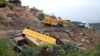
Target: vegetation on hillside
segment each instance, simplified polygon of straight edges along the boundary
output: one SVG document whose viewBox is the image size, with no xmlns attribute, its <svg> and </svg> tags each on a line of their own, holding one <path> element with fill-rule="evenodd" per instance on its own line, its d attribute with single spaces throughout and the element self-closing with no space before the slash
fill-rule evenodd
<svg viewBox="0 0 100 56">
<path fill-rule="evenodd" d="M 34 7 L 32 8 L 31 9 L 31 13 L 32 11 L 34 15 L 38 17 L 39 20 L 43 20 L 45 16 L 45 15 L 42 10 L 40 10 L 35 7 Z"/>
<path fill-rule="evenodd" d="M 80 51 L 73 45 L 69 43 L 67 43 L 67 44 L 59 46 L 54 46 L 53 45 L 52 50 L 48 50 L 48 49 L 47 46 L 38 47 L 28 47 L 24 50 L 28 50 L 24 52 L 22 52 L 22 56 L 33 56 L 31 55 L 36 56 L 100 56 L 100 47 L 95 48 L 97 49 L 91 50 L 80 50 Z M 50 45 L 48 47 L 50 48 L 52 47 L 49 47 Z"/>
<path fill-rule="evenodd" d="M 11 3 L 5 0 L 0 0 L 0 8 L 4 8 L 7 7 L 7 8 L 12 10 L 14 7 L 14 5 L 10 4 Z"/>
<path fill-rule="evenodd" d="M 1 35 L 0 36 L 0 56 L 17 56 L 13 50 L 12 51 L 13 47 L 11 45 L 7 45 L 7 38 L 5 36 Z"/>
<path fill-rule="evenodd" d="M 0 4 L 6 3 L 6 0 L 0 0 Z"/>
<path fill-rule="evenodd" d="M 39 13 L 38 18 L 40 19 L 38 20 L 43 20 L 45 16 L 44 13 Z"/>
<path fill-rule="evenodd" d="M 96 49 L 92 50 L 81 50 L 79 51 L 73 44 L 69 43 L 68 43 L 64 45 L 57 46 L 53 46 L 48 44 L 49 45 L 43 45 L 39 47 L 34 47 L 36 46 L 33 47 L 27 46 L 23 52 L 22 51 L 20 55 L 15 53 L 13 50 L 13 47 L 8 45 L 7 44 L 7 40 L 4 36 L 0 36 L 0 56 L 100 56 L 100 44 Z"/>
<path fill-rule="evenodd" d="M 0 0 L 0 7 L 6 7 L 7 5 L 8 4 L 6 0 Z"/>
</svg>

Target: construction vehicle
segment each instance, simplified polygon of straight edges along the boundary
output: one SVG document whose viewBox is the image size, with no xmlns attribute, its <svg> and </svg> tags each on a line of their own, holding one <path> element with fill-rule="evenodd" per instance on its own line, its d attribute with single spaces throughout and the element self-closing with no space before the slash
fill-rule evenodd
<svg viewBox="0 0 100 56">
<path fill-rule="evenodd" d="M 55 45 L 64 44 L 60 39 L 53 36 L 53 37 L 47 35 L 34 31 L 27 28 L 25 28 L 22 33 L 22 35 L 16 36 L 14 39 L 17 44 L 15 45 L 14 50 L 18 49 L 16 50 L 20 49 L 18 50 L 23 50 L 21 46 L 24 46 L 22 45 L 27 44 L 31 46 L 39 46 L 43 44 L 48 44 Z"/>
<path fill-rule="evenodd" d="M 56 19 L 49 16 L 45 17 L 45 18 L 42 23 L 49 26 L 54 26 L 65 27 L 65 28 L 70 26 L 70 20 L 66 20 Z"/>
</svg>

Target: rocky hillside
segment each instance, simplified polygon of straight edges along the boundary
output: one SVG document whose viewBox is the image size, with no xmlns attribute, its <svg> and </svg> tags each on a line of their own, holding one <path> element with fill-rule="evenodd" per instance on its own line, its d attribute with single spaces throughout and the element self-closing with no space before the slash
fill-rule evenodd
<svg viewBox="0 0 100 56">
<path fill-rule="evenodd" d="M 16 7 L 12 10 L 11 10 L 7 7 L 5 8 L 0 8 L 0 29 L 20 29 L 24 27 L 28 27 L 31 26 L 35 21 L 35 23 L 38 22 L 39 22 L 39 21 L 35 15 L 31 12 L 30 13 L 30 9 L 25 7 Z"/>
<path fill-rule="evenodd" d="M 68 28 L 64 28 L 54 27 L 44 27 L 44 26 L 40 28 L 41 27 L 35 28 L 33 29 L 42 33 L 47 33 L 54 37 L 56 37 L 60 39 L 61 40 L 66 43 L 66 42 L 70 42 L 76 45 L 82 45 L 82 49 L 94 49 L 99 41 L 100 39 L 99 40 L 100 36 L 98 34 L 93 31 L 86 28 L 83 28 L 76 25 L 72 24 L 72 26 Z"/>
<path fill-rule="evenodd" d="M 32 11 L 31 10 L 31 9 L 26 6 L 27 7 L 23 6 L 18 6 L 20 7 L 13 7 L 13 9 L 9 9 L 8 7 L 2 8 L 0 8 L 0 30 L 4 30 L 6 29 L 5 33 L 6 32 L 8 31 L 6 30 L 16 30 L 20 29 L 21 30 L 26 27 L 29 27 L 34 30 L 42 33 L 47 33 L 51 36 L 59 38 L 61 40 L 66 43 L 66 42 L 70 42 L 77 45 L 77 46 L 81 46 L 82 49 L 91 49 L 95 48 L 99 41 L 100 36 L 93 31 L 86 28 L 80 27 L 71 23 L 71 26 L 67 28 L 59 27 L 49 27 L 45 26 L 42 24 L 41 23 L 40 19 L 39 21 L 37 14 L 38 16 L 38 12 L 36 10 Z M 9 32 L 12 33 L 13 35 L 13 32 Z M 2 33 L 1 31 L 0 33 Z"/>
</svg>

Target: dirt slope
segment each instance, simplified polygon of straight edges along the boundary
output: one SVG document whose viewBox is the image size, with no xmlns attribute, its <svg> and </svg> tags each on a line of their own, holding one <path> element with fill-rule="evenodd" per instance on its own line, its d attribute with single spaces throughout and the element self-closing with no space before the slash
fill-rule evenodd
<svg viewBox="0 0 100 56">
<path fill-rule="evenodd" d="M 86 28 L 77 27 L 79 26 L 72 24 L 74 25 L 69 28 L 65 28 L 53 27 L 45 27 L 45 26 L 42 28 L 37 27 L 37 29 L 35 29 L 35 30 L 46 33 L 49 33 L 50 36 L 54 36 L 60 39 L 66 43 L 66 42 L 70 42 L 77 45 L 81 44 L 83 46 L 80 48 L 85 49 L 94 49 L 98 43 L 100 39 L 99 40 L 100 36 L 98 34 L 93 31 Z"/>
<path fill-rule="evenodd" d="M 0 8 L 0 30 L 5 30 L 6 33 L 6 30 L 14 29 L 12 31 L 18 29 L 23 29 L 25 27 L 30 27 L 30 28 L 35 30 L 36 31 L 43 33 L 48 33 L 51 35 L 49 36 L 54 36 L 60 39 L 65 42 L 70 42 L 77 45 L 80 44 L 82 45 L 83 49 L 92 49 L 96 47 L 97 43 L 98 41 L 99 43 L 99 40 L 100 36 L 96 33 L 86 28 L 82 28 L 77 26 L 73 24 L 72 24 L 70 28 L 55 27 L 47 27 L 41 24 L 37 17 L 38 16 L 36 16 L 31 12 L 25 8 L 23 7 L 17 7 L 12 10 L 4 9 L 5 8 Z M 11 32 L 8 32 L 13 34 L 14 32 L 9 31 Z M 1 31 L 0 33 L 2 33 Z"/>
<path fill-rule="evenodd" d="M 11 10 L 8 8 L 9 9 L 5 8 L 0 8 L 0 28 L 3 29 L 20 29 L 24 27 L 30 27 L 28 26 L 32 25 L 33 22 L 36 21 L 34 22 L 39 22 L 39 21 L 36 16 L 35 16 L 29 11 L 25 8 L 23 7 L 18 7 L 14 8 L 13 10 Z"/>
</svg>

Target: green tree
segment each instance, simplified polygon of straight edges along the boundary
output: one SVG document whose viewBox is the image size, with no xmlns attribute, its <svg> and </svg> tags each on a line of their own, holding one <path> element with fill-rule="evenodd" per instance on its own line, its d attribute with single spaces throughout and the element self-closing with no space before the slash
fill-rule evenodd
<svg viewBox="0 0 100 56">
<path fill-rule="evenodd" d="M 38 20 L 43 20 L 45 16 L 44 13 L 39 13 L 38 18 L 40 19 Z"/>
<path fill-rule="evenodd" d="M 6 0 L 0 0 L 0 4 L 6 3 Z"/>
<path fill-rule="evenodd" d="M 38 12 L 39 10 L 35 7 L 34 7 L 30 9 L 32 10 L 30 11 L 34 12 Z"/>
<path fill-rule="evenodd" d="M 7 5 L 7 1 L 5 0 L 0 0 L 0 7 L 6 7 Z"/>
</svg>

